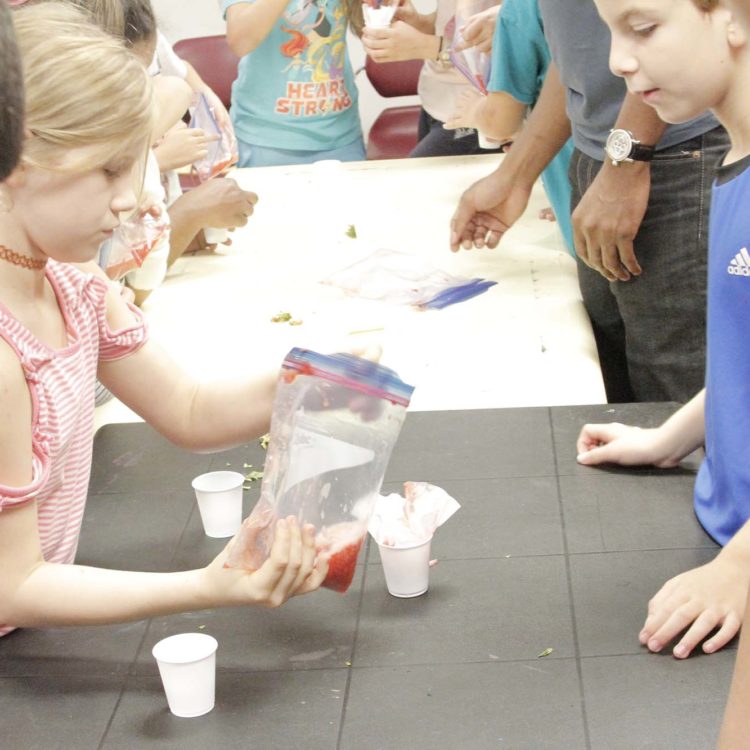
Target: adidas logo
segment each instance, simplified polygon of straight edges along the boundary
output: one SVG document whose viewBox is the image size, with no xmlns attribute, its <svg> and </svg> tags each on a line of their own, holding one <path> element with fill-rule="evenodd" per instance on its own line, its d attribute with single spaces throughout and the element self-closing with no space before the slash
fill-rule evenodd
<svg viewBox="0 0 750 750">
<path fill-rule="evenodd" d="M 750 276 L 750 254 L 747 249 L 748 248 L 743 247 L 730 262 L 727 269 L 729 274 L 739 276 Z"/>
</svg>

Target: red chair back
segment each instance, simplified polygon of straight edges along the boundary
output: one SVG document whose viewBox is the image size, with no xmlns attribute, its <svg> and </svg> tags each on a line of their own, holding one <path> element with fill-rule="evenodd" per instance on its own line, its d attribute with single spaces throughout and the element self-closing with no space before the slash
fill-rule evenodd
<svg viewBox="0 0 750 750">
<path fill-rule="evenodd" d="M 411 60 L 395 62 L 379 63 L 375 62 L 368 56 L 365 63 L 366 75 L 378 94 L 384 97 L 394 97 L 416 95 L 419 77 L 423 64 L 423 60 Z"/>
<path fill-rule="evenodd" d="M 225 35 L 216 35 L 194 38 L 184 39 L 174 44 L 174 50 L 178 56 L 192 65 L 204 81 L 218 96 L 228 110 L 230 105 L 232 83 L 236 79 L 239 60 L 229 47 Z"/>
</svg>

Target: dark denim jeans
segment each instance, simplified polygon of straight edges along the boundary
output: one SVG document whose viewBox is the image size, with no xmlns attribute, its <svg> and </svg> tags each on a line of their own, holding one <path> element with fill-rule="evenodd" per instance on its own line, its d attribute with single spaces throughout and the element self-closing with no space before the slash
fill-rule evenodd
<svg viewBox="0 0 750 750">
<path fill-rule="evenodd" d="M 657 153 L 651 166 L 651 188 L 648 208 L 634 243 L 635 253 L 642 269 L 642 275 L 627 282 L 610 282 L 578 260 L 578 277 L 583 300 L 593 326 L 608 398 L 611 403 L 634 401 L 687 401 L 704 386 L 706 341 L 705 334 L 709 203 L 715 170 L 730 145 L 724 128 L 717 128 L 703 135 Z M 576 150 L 571 160 L 569 173 L 572 185 L 572 209 L 576 206 L 603 164 Z"/>
<path fill-rule="evenodd" d="M 489 150 L 483 149 L 479 146 L 477 133 L 475 129 L 464 128 L 455 130 L 445 130 L 442 122 L 434 118 L 423 109 L 421 109 L 418 130 L 419 142 L 409 155 L 411 157 L 448 156 L 457 155 L 467 155 L 489 153 L 500 153 L 499 149 Z"/>
</svg>

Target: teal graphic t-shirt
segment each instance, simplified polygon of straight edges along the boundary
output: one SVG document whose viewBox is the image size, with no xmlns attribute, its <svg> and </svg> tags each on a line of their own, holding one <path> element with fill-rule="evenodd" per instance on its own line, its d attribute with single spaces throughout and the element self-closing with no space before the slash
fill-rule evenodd
<svg viewBox="0 0 750 750">
<path fill-rule="evenodd" d="M 488 88 L 488 92 L 505 92 L 521 103 L 533 107 L 538 99 L 551 58 L 543 30 L 542 21 L 537 0 L 505 0 L 500 10 L 493 41 L 491 74 Z M 568 169 L 574 146 L 571 138 L 543 172 L 541 179 L 569 251 L 574 255 L 574 247 L 570 208 L 571 188 L 568 176 Z"/>
<path fill-rule="evenodd" d="M 329 150 L 350 144 L 362 136 L 357 101 L 357 91 L 346 45 L 347 18 L 341 0 L 291 0 L 267 37 L 259 46 L 240 60 L 238 76 L 232 87 L 231 117 L 238 138 L 246 143 L 273 148 L 308 151 Z M 250 4 L 253 0 L 223 0 L 224 15 L 230 6 L 242 3 Z"/>
</svg>

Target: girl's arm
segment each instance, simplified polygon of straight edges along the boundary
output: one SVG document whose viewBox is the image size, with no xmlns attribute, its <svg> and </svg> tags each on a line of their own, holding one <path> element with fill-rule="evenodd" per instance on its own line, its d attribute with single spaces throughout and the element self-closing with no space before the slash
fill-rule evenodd
<svg viewBox="0 0 750 750">
<path fill-rule="evenodd" d="M 155 143 L 159 139 L 182 118 L 190 105 L 194 93 L 186 81 L 175 76 L 166 76 L 158 75 L 153 78 L 155 117 L 151 143 Z"/>
<path fill-rule="evenodd" d="M 284 522 L 277 533 L 270 559 L 255 573 L 223 568 L 226 549 L 207 568 L 177 573 L 145 573 L 107 570 L 83 566 L 48 563 L 43 559 L 38 529 L 38 509 L 34 499 L 19 505 L 3 504 L 4 496 L 13 493 L 3 488 L 0 506 L 0 623 L 18 626 L 44 626 L 103 623 L 137 619 L 181 611 L 255 603 L 277 607 L 289 596 L 316 589 L 325 577 L 326 563 L 315 563 L 314 529 L 307 527 L 301 532 L 295 522 Z M 18 358 L 8 345 L 0 340 L 0 485 L 4 488 L 26 488 L 32 480 L 31 397 Z"/>
<path fill-rule="evenodd" d="M 238 57 L 242 57 L 256 49 L 265 39 L 271 31 L 288 4 L 288 0 L 257 0 L 251 3 L 239 3 L 228 8 L 226 12 L 227 31 L 226 35 L 229 46 Z"/>
<path fill-rule="evenodd" d="M 504 92 L 492 92 L 485 96 L 474 90 L 467 90 L 458 97 L 455 112 L 446 122 L 444 127 L 450 130 L 466 127 L 475 128 L 487 137 L 500 141 L 507 141 L 512 139 L 523 123 L 524 115 L 527 109 L 526 105 Z"/>
</svg>

